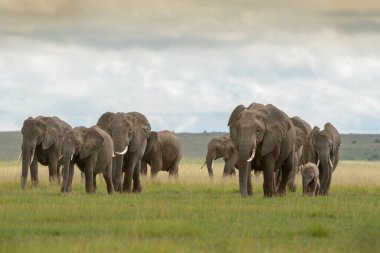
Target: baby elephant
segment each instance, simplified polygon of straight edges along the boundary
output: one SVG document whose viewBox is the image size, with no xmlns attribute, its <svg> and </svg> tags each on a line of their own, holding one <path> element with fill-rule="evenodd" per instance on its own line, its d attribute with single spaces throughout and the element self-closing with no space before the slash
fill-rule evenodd
<svg viewBox="0 0 380 253">
<path fill-rule="evenodd" d="M 107 185 L 107 190 L 110 195 L 114 192 L 112 181 L 112 162 L 114 153 L 113 146 L 113 142 L 111 136 L 97 126 L 93 126 L 89 128 L 83 127 L 81 126 L 67 131 L 64 133 L 63 144 L 63 180 L 61 188 L 61 192 L 71 192 L 72 188 L 72 183 L 74 171 L 74 164 L 76 164 L 81 171 L 85 173 L 85 188 L 87 193 L 95 193 L 95 174 L 102 173 Z"/>
<path fill-rule="evenodd" d="M 317 165 L 309 162 L 305 165 L 304 166 L 301 171 L 302 175 L 303 195 L 316 196 L 318 192 L 319 188 L 318 182 L 319 172 Z"/>
<path fill-rule="evenodd" d="M 160 170 L 164 171 L 168 171 L 170 176 L 178 177 L 178 166 L 182 156 L 182 152 L 181 145 L 179 140 L 174 134 L 166 130 L 157 132 L 151 131 L 148 139 L 145 153 L 141 161 L 141 173 L 146 176 L 147 172 L 147 164 L 149 164 L 151 168 L 151 176 L 155 177 Z"/>
</svg>

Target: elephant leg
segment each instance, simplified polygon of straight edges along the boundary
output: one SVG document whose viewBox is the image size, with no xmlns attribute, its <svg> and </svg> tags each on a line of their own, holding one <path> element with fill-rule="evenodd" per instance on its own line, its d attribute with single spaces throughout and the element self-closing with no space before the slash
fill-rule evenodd
<svg viewBox="0 0 380 253">
<path fill-rule="evenodd" d="M 263 162 L 263 172 L 264 180 L 263 185 L 264 197 L 271 197 L 275 194 L 274 175 L 274 159 L 273 159 L 266 157 Z"/>
<path fill-rule="evenodd" d="M 69 169 L 68 179 L 67 184 L 65 187 L 64 191 L 67 192 L 72 192 L 72 185 L 74 170 L 74 163 L 72 162 L 70 162 Z"/>
<path fill-rule="evenodd" d="M 93 172 L 92 167 L 88 165 L 86 165 L 85 174 L 85 185 L 86 193 L 90 193 L 90 194 L 94 193 L 94 189 Z"/>
<path fill-rule="evenodd" d="M 139 160 L 140 159 L 136 153 L 131 153 L 128 157 L 127 161 L 126 159 L 125 161 L 124 174 L 123 188 L 123 192 L 129 193 L 130 192 L 131 192 L 132 185 L 132 181 L 134 174 L 134 170 L 136 165 Z"/>
<path fill-rule="evenodd" d="M 296 191 L 296 187 L 295 180 L 298 164 L 295 164 L 295 165 L 291 171 L 289 175 L 289 178 L 287 186 L 288 188 L 291 192 L 295 192 Z"/>
<path fill-rule="evenodd" d="M 132 192 L 136 193 L 140 193 L 142 191 L 142 187 L 140 179 L 140 171 L 141 161 L 138 161 L 135 166 L 133 174 L 133 185 Z"/>
<path fill-rule="evenodd" d="M 234 168 L 235 162 L 231 159 L 226 159 L 225 162 L 223 173 L 223 177 L 226 177 L 232 175 L 232 172 L 234 172 Z"/>
<path fill-rule="evenodd" d="M 39 183 L 38 174 L 38 163 L 36 154 L 35 154 L 32 164 L 30 165 L 31 179 L 32 183 L 32 187 L 38 187 Z"/>
<path fill-rule="evenodd" d="M 178 179 L 178 177 L 179 163 L 181 158 L 182 157 L 178 156 L 177 157 L 173 163 L 171 165 L 169 169 L 169 177 L 173 177 L 174 179 Z"/>
<path fill-rule="evenodd" d="M 142 176 L 147 176 L 147 162 L 143 161 L 141 161 L 141 165 L 140 172 Z"/>
<path fill-rule="evenodd" d="M 286 187 L 289 179 L 289 175 L 294 166 L 293 165 L 294 162 L 293 157 L 293 151 L 291 155 L 287 158 L 281 168 L 281 175 L 282 173 L 281 179 L 279 183 L 278 193 L 281 197 L 282 196 L 286 194 Z"/>
<path fill-rule="evenodd" d="M 57 167 L 58 161 L 56 156 L 52 155 L 49 158 L 48 169 L 49 167 L 49 182 L 52 183 L 56 183 L 57 181 Z"/>
<path fill-rule="evenodd" d="M 103 172 L 103 176 L 105 180 L 107 186 L 107 190 L 108 194 L 113 194 L 114 192 L 113 184 L 112 183 L 112 164 L 109 164 L 106 169 L 104 173 Z"/>
</svg>

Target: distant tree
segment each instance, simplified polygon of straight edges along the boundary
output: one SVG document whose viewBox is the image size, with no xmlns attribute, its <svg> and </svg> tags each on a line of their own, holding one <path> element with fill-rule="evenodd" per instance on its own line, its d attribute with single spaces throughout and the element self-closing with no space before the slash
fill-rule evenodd
<svg viewBox="0 0 380 253">
<path fill-rule="evenodd" d="M 357 140 L 352 140 L 351 144 L 356 144 L 357 142 Z"/>
<path fill-rule="evenodd" d="M 380 143 L 380 139 L 376 139 L 375 138 L 374 143 Z"/>
</svg>

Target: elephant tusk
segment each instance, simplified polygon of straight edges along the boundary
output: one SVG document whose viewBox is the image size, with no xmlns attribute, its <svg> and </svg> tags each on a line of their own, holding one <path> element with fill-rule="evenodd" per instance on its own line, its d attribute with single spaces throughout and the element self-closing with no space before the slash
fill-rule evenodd
<svg viewBox="0 0 380 253">
<path fill-rule="evenodd" d="M 125 151 L 119 152 L 114 152 L 118 155 L 122 155 L 126 154 L 128 150 L 128 146 L 126 146 L 124 150 Z"/>
<path fill-rule="evenodd" d="M 319 167 L 320 161 L 318 158 L 317 165 L 315 166 Z"/>
<path fill-rule="evenodd" d="M 63 154 L 57 159 L 60 160 L 61 160 L 63 156 Z"/>
<path fill-rule="evenodd" d="M 74 153 L 74 151 L 71 155 L 70 161 L 74 160 L 73 159 Z"/>
<path fill-rule="evenodd" d="M 112 157 L 116 157 L 115 153 L 112 153 Z"/>
<path fill-rule="evenodd" d="M 333 167 L 333 165 L 331 159 L 329 159 L 329 163 L 331 167 L 332 169 Z"/>
<path fill-rule="evenodd" d="M 16 164 L 18 165 L 20 161 L 22 153 L 22 150 L 20 153 Z"/>
<path fill-rule="evenodd" d="M 31 165 L 34 159 L 35 149 L 35 147 L 32 152 L 32 154 L 30 164 Z"/>
<path fill-rule="evenodd" d="M 251 157 L 247 160 L 247 162 L 251 162 L 253 160 L 255 156 L 255 151 L 257 150 L 253 149 Z"/>
</svg>

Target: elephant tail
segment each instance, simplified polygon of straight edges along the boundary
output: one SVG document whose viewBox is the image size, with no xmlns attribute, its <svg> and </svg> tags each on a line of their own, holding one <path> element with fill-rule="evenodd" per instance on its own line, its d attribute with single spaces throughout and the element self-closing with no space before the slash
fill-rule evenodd
<svg viewBox="0 0 380 253">
<path fill-rule="evenodd" d="M 204 166 L 205 166 L 207 162 L 206 160 L 203 165 L 202 164 L 201 168 L 202 170 Z"/>
</svg>

